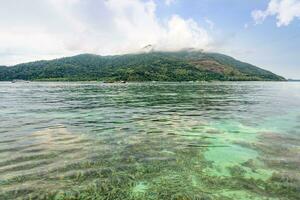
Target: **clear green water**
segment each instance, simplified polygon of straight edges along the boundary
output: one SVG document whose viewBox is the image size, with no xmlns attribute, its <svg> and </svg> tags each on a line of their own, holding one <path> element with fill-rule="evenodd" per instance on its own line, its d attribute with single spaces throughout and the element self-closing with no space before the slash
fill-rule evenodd
<svg viewBox="0 0 300 200">
<path fill-rule="evenodd" d="M 13 83 L 4 82 L 0 84 L 0 199 L 154 199 L 287 199 L 300 199 L 300 83 L 244 82 L 188 83 L 140 83 L 118 84 L 84 83 Z"/>
</svg>

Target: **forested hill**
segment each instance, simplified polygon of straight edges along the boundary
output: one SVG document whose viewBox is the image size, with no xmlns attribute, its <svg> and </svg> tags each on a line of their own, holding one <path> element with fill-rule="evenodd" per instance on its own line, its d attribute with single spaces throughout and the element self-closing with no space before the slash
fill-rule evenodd
<svg viewBox="0 0 300 200">
<path fill-rule="evenodd" d="M 113 56 L 102 56 L 90 54 L 83 54 L 75 56 L 46 61 L 39 61 L 15 65 L 10 67 L 0 66 L 0 81 L 7 81 L 16 79 L 29 80 L 55 80 L 78 81 L 94 80 L 109 81 L 182 81 L 220 80 L 222 81 L 231 80 L 265 80 L 280 81 L 285 79 L 273 73 L 244 62 L 239 61 L 233 58 L 222 54 L 214 53 L 208 53 L 200 51 L 187 51 L 169 52 L 154 52 Z"/>
</svg>

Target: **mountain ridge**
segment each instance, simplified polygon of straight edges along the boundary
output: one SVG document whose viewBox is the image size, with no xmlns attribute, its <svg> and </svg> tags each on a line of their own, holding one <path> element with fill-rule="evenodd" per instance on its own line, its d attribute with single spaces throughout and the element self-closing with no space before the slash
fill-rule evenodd
<svg viewBox="0 0 300 200">
<path fill-rule="evenodd" d="M 29 80 L 48 80 L 85 81 L 93 80 L 110 81 L 201 81 L 208 81 L 212 80 L 229 81 L 286 81 L 283 77 L 277 75 L 271 72 L 247 63 L 238 60 L 232 57 L 218 53 L 205 52 L 201 50 L 183 50 L 174 52 L 160 51 L 155 51 L 118 55 L 104 56 L 93 54 L 81 54 L 69 57 L 58 58 L 51 60 L 42 60 L 18 64 L 10 67 L 0 66 L 0 81 L 8 81 L 16 79 Z"/>
</svg>

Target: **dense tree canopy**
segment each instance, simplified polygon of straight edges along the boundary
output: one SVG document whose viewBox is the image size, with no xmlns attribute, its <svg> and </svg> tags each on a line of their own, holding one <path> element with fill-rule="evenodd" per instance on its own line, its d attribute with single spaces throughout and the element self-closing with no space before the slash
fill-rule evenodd
<svg viewBox="0 0 300 200">
<path fill-rule="evenodd" d="M 10 67 L 0 66 L 0 80 L 5 81 L 17 79 L 28 80 L 55 80 L 78 81 L 92 80 L 111 81 L 174 81 L 219 80 L 283 80 L 285 79 L 270 72 L 246 63 L 238 61 L 231 57 L 225 55 L 214 53 L 205 53 L 201 51 L 179 51 L 177 52 L 155 52 L 135 54 L 131 54 L 114 56 L 103 56 L 88 54 L 83 54 L 71 57 L 62 58 L 48 61 L 39 61 L 21 64 Z"/>
</svg>

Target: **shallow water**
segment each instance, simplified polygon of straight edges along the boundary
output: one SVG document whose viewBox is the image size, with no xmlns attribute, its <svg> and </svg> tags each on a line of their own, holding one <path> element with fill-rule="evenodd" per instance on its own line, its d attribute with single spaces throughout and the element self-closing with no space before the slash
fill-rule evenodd
<svg viewBox="0 0 300 200">
<path fill-rule="evenodd" d="M 87 83 L 16 83 L 0 82 L 0 199 L 159 199 L 300 199 L 300 83 L 292 82 L 224 82 L 202 83 L 139 83 L 117 84 Z"/>
</svg>

